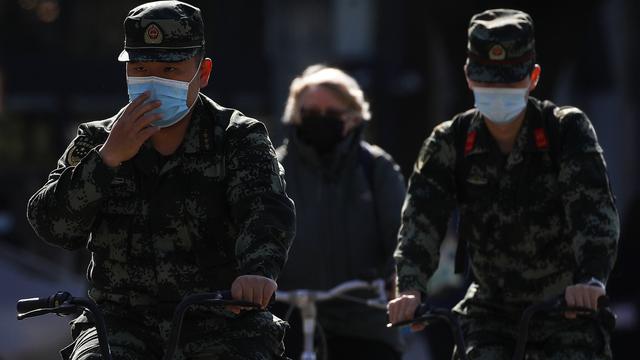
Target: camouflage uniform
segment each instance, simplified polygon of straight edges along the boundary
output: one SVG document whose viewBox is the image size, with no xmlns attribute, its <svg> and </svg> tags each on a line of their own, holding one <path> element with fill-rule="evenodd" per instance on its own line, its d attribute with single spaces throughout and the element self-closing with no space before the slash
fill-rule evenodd
<svg viewBox="0 0 640 360">
<path fill-rule="evenodd" d="M 437 268 L 440 247 L 451 213 L 457 205 L 459 212 L 458 236 L 467 244 L 470 267 L 475 278 L 464 299 L 455 309 L 460 315 L 470 359 L 510 359 L 517 336 L 517 322 L 525 306 L 563 294 L 566 287 L 594 277 L 606 281 L 616 257 L 619 222 L 606 171 L 605 162 L 592 125 L 584 113 L 573 107 L 558 108 L 529 97 L 523 124 L 509 155 L 503 154 L 489 132 L 482 115 L 477 109 L 469 110 L 436 127 L 421 149 L 412 174 L 403 210 L 399 241 L 395 256 L 397 262 L 400 291 L 417 290 L 426 293 L 427 281 Z M 528 359 L 605 359 L 611 357 L 608 330 L 592 320 L 568 320 L 562 317 L 540 316 L 531 323 Z M 553 132 L 557 132 L 558 154 L 553 149 Z M 555 122 L 555 131 L 546 125 Z M 507 82 L 499 75 L 496 82 Z M 544 110 L 549 108 L 552 112 L 548 117 Z M 475 73 L 485 76 L 491 71 Z"/>
<path fill-rule="evenodd" d="M 180 149 L 163 162 L 152 147 L 145 143 L 137 155 L 116 169 L 109 168 L 102 161 L 97 150 L 104 142 L 115 118 L 80 125 L 78 134 L 60 160 L 45 185 L 29 201 L 28 218 L 38 235 L 47 242 L 68 249 L 88 248 L 93 256 L 87 274 L 91 283 L 90 295 L 105 312 L 116 356 L 120 349 L 139 349 L 143 354 L 151 343 L 159 355 L 169 334 L 168 323 L 177 302 L 188 294 L 229 288 L 236 277 L 245 274 L 261 275 L 275 279 L 284 263 L 294 230 L 293 202 L 285 194 L 282 173 L 264 125 L 233 110 L 221 107 L 203 95 L 199 95 L 186 136 Z M 194 337 L 193 342 L 185 342 L 185 350 L 194 349 L 202 333 L 212 333 L 214 342 L 236 338 L 273 337 L 274 353 L 282 336 L 283 324 L 267 312 L 250 312 L 237 316 L 225 311 L 194 312 L 190 316 L 192 325 L 185 328 L 185 338 Z M 239 351 L 232 343 L 226 342 L 223 346 Z M 247 328 L 239 324 L 253 324 Z M 126 325 L 124 331 L 118 324 Z"/>
<path fill-rule="evenodd" d="M 230 289 L 232 282 L 240 275 L 260 275 L 276 280 L 285 261 L 295 230 L 295 213 L 293 203 L 285 193 L 283 173 L 264 125 L 234 110 L 222 107 L 200 93 L 195 103 L 186 134 L 179 148 L 169 156 L 161 156 L 148 140 L 134 157 L 115 168 L 107 167 L 98 153 L 119 114 L 106 120 L 81 124 L 78 133 L 41 189 L 28 202 L 28 218 L 38 235 L 47 242 L 71 250 L 86 247 L 92 254 L 87 276 L 91 285 L 89 294 L 104 313 L 114 359 L 161 359 L 170 331 L 171 316 L 178 302 L 185 296 L 196 293 Z M 285 323 L 266 311 L 247 311 L 237 315 L 226 310 L 195 307 L 186 314 L 177 359 L 273 359 L 282 357 Z M 72 330 L 76 342 L 63 352 L 71 359 L 99 358 L 95 329 L 87 315 L 82 315 L 73 322 Z M 169 14 L 189 15 L 200 23 L 199 10 L 179 2 L 162 2 L 142 5 L 131 12 L 125 23 L 132 19 L 141 23 L 139 13 L 166 16 L 167 6 L 172 8 Z M 143 34 L 127 34 L 127 38 L 161 33 L 166 41 L 171 41 L 173 21 L 158 21 L 147 24 Z M 125 47 L 126 61 L 153 53 Z M 165 54 L 177 60 L 193 57 L 193 48 Z M 177 34 L 191 39 L 188 31 Z"/>
</svg>

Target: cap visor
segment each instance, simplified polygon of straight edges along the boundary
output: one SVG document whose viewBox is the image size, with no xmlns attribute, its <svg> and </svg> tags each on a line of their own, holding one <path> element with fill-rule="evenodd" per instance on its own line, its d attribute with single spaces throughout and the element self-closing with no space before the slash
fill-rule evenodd
<svg viewBox="0 0 640 360">
<path fill-rule="evenodd" d="M 125 49 L 118 55 L 118 61 L 123 62 L 154 61 L 165 62 L 177 62 L 187 60 L 196 55 L 202 48 L 190 48 L 188 49 L 182 49 L 178 50 L 170 49 Z"/>
<path fill-rule="evenodd" d="M 470 80 L 478 82 L 491 83 L 512 83 L 520 81 L 527 77 L 531 72 L 533 68 L 533 62 L 529 61 L 520 64 L 498 65 L 481 64 L 469 59 L 467 65 L 467 75 Z"/>
</svg>

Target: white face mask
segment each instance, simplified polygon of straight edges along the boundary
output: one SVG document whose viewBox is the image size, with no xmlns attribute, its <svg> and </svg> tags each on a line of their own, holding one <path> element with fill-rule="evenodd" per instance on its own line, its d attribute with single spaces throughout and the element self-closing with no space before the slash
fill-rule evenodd
<svg viewBox="0 0 640 360">
<path fill-rule="evenodd" d="M 500 88 L 474 87 L 473 90 L 475 101 L 475 107 L 489 120 L 498 124 L 505 124 L 512 121 L 523 111 L 526 106 L 529 88 Z"/>
</svg>

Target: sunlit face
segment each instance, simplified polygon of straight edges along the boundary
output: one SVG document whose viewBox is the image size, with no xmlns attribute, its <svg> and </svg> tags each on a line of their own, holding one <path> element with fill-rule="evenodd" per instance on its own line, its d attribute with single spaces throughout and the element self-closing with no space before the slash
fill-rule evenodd
<svg viewBox="0 0 640 360">
<path fill-rule="evenodd" d="M 192 81 L 189 87 L 187 99 L 187 105 L 190 106 L 194 103 L 201 88 L 207 85 L 211 70 L 211 59 L 205 58 L 202 62 L 198 75 L 196 75 L 201 57 L 197 56 L 190 59 L 178 62 L 157 62 L 153 61 L 147 62 L 127 62 L 126 67 L 128 77 L 142 77 L 153 76 L 173 80 L 188 82 Z"/>
<path fill-rule="evenodd" d="M 359 123 L 358 118 L 342 99 L 341 99 L 331 90 L 320 85 L 315 85 L 308 88 L 302 92 L 299 99 L 300 113 L 311 112 L 326 115 L 332 115 L 341 119 L 344 123 L 343 136 L 344 136 Z M 294 124 L 300 124 L 300 116 L 294 118 Z"/>
</svg>

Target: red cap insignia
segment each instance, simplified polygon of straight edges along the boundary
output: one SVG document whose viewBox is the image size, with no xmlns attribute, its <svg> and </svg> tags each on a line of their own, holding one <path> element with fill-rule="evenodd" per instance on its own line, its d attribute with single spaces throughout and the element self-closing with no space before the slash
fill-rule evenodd
<svg viewBox="0 0 640 360">
<path fill-rule="evenodd" d="M 499 44 L 495 44 L 497 45 L 492 46 L 490 50 L 489 51 L 489 58 L 492 60 L 504 60 L 506 57 L 506 52 L 503 46 Z"/>
<path fill-rule="evenodd" d="M 144 38 L 145 43 L 150 44 L 157 44 L 161 43 L 163 39 L 163 35 L 162 32 L 158 26 L 154 24 L 150 24 L 146 29 L 145 31 Z"/>
</svg>

